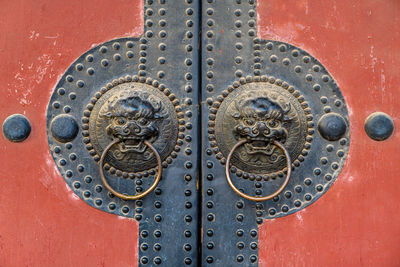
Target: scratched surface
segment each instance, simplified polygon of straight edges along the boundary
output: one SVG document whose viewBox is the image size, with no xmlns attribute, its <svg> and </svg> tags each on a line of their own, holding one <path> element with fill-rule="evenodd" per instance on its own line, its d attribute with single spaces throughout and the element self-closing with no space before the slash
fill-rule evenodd
<svg viewBox="0 0 400 267">
<path fill-rule="evenodd" d="M 75 59 L 92 46 L 114 38 L 140 35 L 143 29 L 143 0 L 137 0 L 97 1 L 92 0 L 48 1 L 44 0 L 34 1 L 1 1 L 0 18 L 0 122 L 13 113 L 25 114 L 32 122 L 32 133 L 25 142 L 19 144 L 7 142 L 0 134 L 0 156 L 1 168 L 0 177 L 2 184 L 0 188 L 0 266 L 137 266 L 138 242 L 138 224 L 135 220 L 123 218 L 94 209 L 79 199 L 68 187 L 59 173 L 51 157 L 47 143 L 45 111 L 51 94 L 60 76 Z"/>
<path fill-rule="evenodd" d="M 289 216 L 273 220 L 267 220 L 260 226 L 259 248 L 260 266 L 400 266 L 400 210 L 398 173 L 400 172 L 399 156 L 400 144 L 400 132 L 395 130 L 394 136 L 383 142 L 377 142 L 368 138 L 364 131 L 364 122 L 367 116 L 376 111 L 384 111 L 392 117 L 397 128 L 399 127 L 400 108 L 398 104 L 400 76 L 399 68 L 400 62 L 400 2 L 395 0 L 379 1 L 341 1 L 327 0 L 321 1 L 293 0 L 289 1 L 265 0 L 258 2 L 258 33 L 261 38 L 287 42 L 304 49 L 318 58 L 336 80 L 343 94 L 349 109 L 351 130 L 351 142 L 349 155 L 343 170 L 330 190 L 316 202 L 304 210 Z"/>
</svg>

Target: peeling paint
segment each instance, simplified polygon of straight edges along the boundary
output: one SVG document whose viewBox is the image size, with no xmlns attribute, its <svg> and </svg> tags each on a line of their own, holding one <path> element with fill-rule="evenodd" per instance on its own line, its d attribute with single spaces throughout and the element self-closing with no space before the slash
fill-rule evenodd
<svg viewBox="0 0 400 267">
<path fill-rule="evenodd" d="M 303 218 L 300 212 L 298 212 L 297 211 L 296 216 L 298 220 L 302 225 L 303 222 Z"/>
<path fill-rule="evenodd" d="M 72 190 L 70 188 L 66 182 L 64 186 L 67 190 L 67 191 L 72 193 L 73 194 L 74 194 Z"/>
<path fill-rule="evenodd" d="M 31 30 L 28 37 L 30 40 L 35 40 L 39 38 L 40 34 L 37 32 L 33 30 Z"/>
<path fill-rule="evenodd" d="M 369 55 L 371 59 L 371 64 L 370 64 L 372 72 L 375 72 L 375 66 L 378 60 L 377 57 L 374 56 L 374 47 L 372 44 L 370 48 L 370 53 Z"/>
<path fill-rule="evenodd" d="M 133 219 L 133 221 L 136 219 L 121 216 L 118 215 L 117 218 L 120 220 L 125 220 L 132 221 Z"/>
<path fill-rule="evenodd" d="M 73 193 L 68 194 L 69 198 L 75 201 L 77 200 L 81 200 L 80 199 L 76 194 L 72 192 Z"/>
<path fill-rule="evenodd" d="M 57 36 L 46 36 L 43 38 L 50 39 L 56 39 L 60 36 L 58 32 L 56 35 Z"/>
<path fill-rule="evenodd" d="M 43 78 L 46 73 L 49 66 L 53 64 L 54 60 L 51 59 L 50 55 L 44 54 L 42 56 L 38 57 L 39 65 L 36 69 L 36 74 L 37 72 L 36 78 L 35 80 L 37 84 L 40 84 L 43 79 Z"/>
<path fill-rule="evenodd" d="M 55 65 L 55 60 L 48 54 L 44 54 L 36 58 L 34 62 L 25 63 L 20 61 L 18 63 L 18 71 L 14 75 L 15 82 L 9 84 L 8 92 L 17 95 L 17 99 L 20 104 L 24 106 L 28 105 L 32 103 L 32 93 L 42 81 L 46 78 L 46 74 L 50 80 L 55 75 L 51 72 L 54 72 L 53 66 Z M 13 88 L 9 87 L 12 85 Z"/>
</svg>

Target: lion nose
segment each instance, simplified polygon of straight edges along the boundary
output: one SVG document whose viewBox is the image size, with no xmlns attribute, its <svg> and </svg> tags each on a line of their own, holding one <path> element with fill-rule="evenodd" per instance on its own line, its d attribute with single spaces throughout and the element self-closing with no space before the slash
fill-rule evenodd
<svg viewBox="0 0 400 267">
<path fill-rule="evenodd" d="M 258 122 L 258 125 L 257 125 L 260 132 L 264 132 L 267 131 L 269 132 L 269 128 L 267 126 L 264 122 Z"/>
<path fill-rule="evenodd" d="M 266 126 L 264 122 L 259 122 L 257 123 L 257 127 L 261 133 L 262 132 L 266 129 Z"/>
<path fill-rule="evenodd" d="M 130 131 L 130 130 L 128 126 L 124 126 L 122 130 L 123 133 L 129 135 Z"/>
<path fill-rule="evenodd" d="M 270 130 L 264 122 L 258 122 L 257 125 L 258 132 L 262 135 L 267 136 L 270 132 Z"/>
<path fill-rule="evenodd" d="M 123 130 L 124 132 L 128 134 L 131 133 L 140 133 L 141 129 L 137 124 L 136 122 L 128 122 L 125 126 Z"/>
<path fill-rule="evenodd" d="M 269 129 L 268 128 L 265 124 L 264 122 L 257 122 L 256 125 L 254 125 L 252 129 L 252 133 L 254 136 L 255 137 L 262 135 L 265 135 L 267 131 L 268 132 L 267 134 L 269 133 Z"/>
</svg>

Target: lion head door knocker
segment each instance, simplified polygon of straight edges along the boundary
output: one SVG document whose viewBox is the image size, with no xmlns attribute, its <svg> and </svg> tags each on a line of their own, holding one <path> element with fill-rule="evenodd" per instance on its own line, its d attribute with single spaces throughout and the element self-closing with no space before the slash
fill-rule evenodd
<svg viewBox="0 0 400 267">
<path fill-rule="evenodd" d="M 119 38 L 94 47 L 80 56 L 68 69 L 59 80 L 52 94 L 47 110 L 47 132 L 50 151 L 56 164 L 68 186 L 72 191 L 91 206 L 104 211 L 123 216 L 134 217 L 136 201 L 128 201 L 142 198 L 155 190 L 161 179 L 163 170 L 175 164 L 184 139 L 185 124 L 183 109 L 174 90 L 159 81 L 136 72 L 139 62 L 133 55 L 140 51 L 137 38 Z"/>
<path fill-rule="evenodd" d="M 219 156 L 223 162 L 226 154 L 225 172 L 228 183 L 235 192 L 247 199 L 257 201 L 263 201 L 273 198 L 281 193 L 289 182 L 291 170 L 293 159 L 297 159 L 310 145 L 307 139 L 308 126 L 306 113 L 297 98 L 280 84 L 271 83 L 267 82 L 251 82 L 243 84 L 232 92 L 219 104 L 215 103 L 218 109 L 215 119 L 215 138 L 221 151 Z M 251 196 L 239 190 L 232 181 L 230 175 L 231 171 L 243 177 L 261 177 L 266 180 L 273 179 L 277 177 L 285 177 L 283 182 L 276 191 L 266 196 Z"/>
<path fill-rule="evenodd" d="M 174 147 L 168 146 L 168 140 L 176 139 L 178 126 L 177 120 L 172 120 L 170 115 L 174 110 L 174 106 L 165 95 L 156 88 L 149 85 L 132 82 L 126 82 L 113 87 L 103 94 L 94 105 L 90 113 L 88 126 L 89 134 L 89 139 L 96 153 L 96 160 L 100 154 L 100 176 L 106 188 L 115 195 L 123 199 L 130 200 L 142 198 L 153 190 L 161 179 L 162 162 Z M 126 195 L 117 191 L 108 183 L 103 171 L 103 167 L 113 173 L 118 172 L 125 176 L 151 169 L 152 174 L 157 173 L 153 184 L 145 191 L 135 195 Z M 86 147 L 91 151 L 92 146 Z"/>
<path fill-rule="evenodd" d="M 304 162 L 310 151 L 315 131 L 314 126 L 314 117 L 306 97 L 288 83 L 274 77 L 260 76 L 258 77 L 248 77 L 228 87 L 216 100 L 212 105 L 209 127 L 210 144 L 214 149 L 216 156 L 225 167 L 225 173 L 228 184 L 239 195 L 249 200 L 258 201 L 265 201 L 276 197 L 288 186 L 292 172 Z M 333 113 L 322 116 L 318 125 L 320 133 L 327 141 L 340 139 L 346 131 L 345 121 L 338 115 Z M 238 188 L 232 180 L 231 172 L 240 178 L 273 183 L 275 188 L 270 194 L 253 196 Z M 330 122 L 331 132 L 339 133 L 332 139 L 324 133 L 324 129 L 330 128 L 322 125 Z M 332 116 L 340 118 L 342 123 L 331 122 Z M 296 187 L 298 192 L 300 187 Z"/>
<path fill-rule="evenodd" d="M 102 183 L 112 195 L 124 200 L 134 200 L 142 198 L 154 190 L 161 179 L 162 169 L 172 162 L 174 151 L 179 151 L 179 142 L 176 141 L 183 138 L 184 127 L 179 127 L 178 118 L 182 118 L 181 109 L 175 95 L 170 92 L 165 86 L 150 78 L 127 75 L 98 87 L 84 92 L 89 102 L 80 106 L 76 103 L 74 108 L 66 104 L 61 114 L 52 114 L 58 112 L 61 101 L 65 101 L 65 85 L 62 80 L 52 102 L 51 111 L 48 118 L 49 126 L 49 142 L 60 167 L 77 163 L 78 175 L 85 172 L 85 168 L 89 168 L 92 175 L 72 182 L 72 187 L 79 189 L 96 175 L 94 169 L 98 168 L 98 175 Z M 152 183 L 147 182 L 147 189 L 145 190 L 135 184 L 132 179 L 146 177 L 155 177 Z M 79 129 L 79 124 L 75 118 L 80 115 L 82 120 L 80 125 L 82 137 L 80 143 L 75 140 Z M 74 175 L 73 170 L 63 170 L 63 175 L 69 182 Z M 61 154 L 61 148 L 57 143 L 65 144 L 67 155 L 58 158 Z M 85 165 L 79 161 L 88 161 L 87 157 L 88 153 L 92 157 L 91 161 Z M 90 196 L 90 189 L 85 194 Z M 93 191 L 99 191 L 98 186 Z M 70 93 L 69 101 L 72 102 Z M 78 96 L 73 96 L 73 101 Z"/>
</svg>

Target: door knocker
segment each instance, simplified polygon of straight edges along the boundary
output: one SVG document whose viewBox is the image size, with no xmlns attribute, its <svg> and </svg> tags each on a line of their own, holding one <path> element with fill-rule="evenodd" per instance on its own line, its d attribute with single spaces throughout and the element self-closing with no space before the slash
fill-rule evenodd
<svg viewBox="0 0 400 267">
<path fill-rule="evenodd" d="M 104 94 L 99 93 L 100 97 L 89 114 L 87 127 L 89 131 L 89 137 L 83 141 L 92 144 L 96 152 L 94 156 L 96 161 L 101 153 L 99 162 L 100 172 L 100 177 L 106 188 L 115 195 L 126 200 L 135 200 L 143 197 L 152 191 L 161 179 L 162 167 L 161 157 L 152 143 L 160 149 L 163 157 L 171 152 L 171 147 L 167 147 L 166 137 L 177 135 L 177 121 L 171 121 L 169 116 L 173 110 L 173 106 L 164 94 L 151 86 L 133 82 L 126 81 L 107 90 Z M 108 162 L 107 167 L 112 173 L 116 173 L 118 169 L 125 177 L 130 170 L 132 175 L 144 169 L 153 168 L 152 173 L 156 172 L 154 183 L 145 191 L 136 195 L 125 195 L 112 188 L 107 181 L 103 170 L 105 162 Z M 87 147 L 91 152 L 92 146 Z M 110 144 L 106 144 L 111 140 L 113 140 Z"/>
<path fill-rule="evenodd" d="M 315 134 L 314 121 L 309 102 L 295 87 L 284 81 L 271 76 L 260 76 L 250 77 L 244 78 L 230 86 L 218 96 L 212 105 L 209 118 L 209 139 L 218 160 L 225 165 L 225 173 L 228 184 L 236 193 L 247 199 L 255 201 L 263 201 L 271 199 L 280 194 L 288 184 L 292 171 L 303 163 L 311 148 Z M 232 180 L 230 173 L 234 173 L 237 177 L 250 180 L 262 181 L 270 181 L 272 186 L 270 192 L 264 196 L 252 196 L 237 188 Z M 344 134 L 339 133 L 339 138 Z"/>
<path fill-rule="evenodd" d="M 162 176 L 162 169 L 167 167 L 173 158 L 173 151 L 179 150 L 179 141 L 175 144 L 171 140 L 183 139 L 184 127 L 179 127 L 178 117 L 182 117 L 179 104 L 175 96 L 163 85 L 149 78 L 143 78 L 128 75 L 105 85 L 93 94 L 88 104 L 84 108 L 81 120 L 82 140 L 86 149 L 93 159 L 99 166 L 99 176 L 104 186 L 114 195 L 125 200 L 134 200 L 142 198 L 155 189 Z M 78 124 L 73 115 L 66 115 L 62 114 L 54 117 L 51 121 L 50 127 L 52 139 L 62 143 L 68 143 L 72 147 L 71 141 L 76 138 L 76 133 L 68 137 L 64 136 L 69 124 L 73 124 L 75 131 L 78 131 Z M 115 176 L 119 179 L 125 180 L 150 176 L 154 176 L 154 182 L 149 184 L 148 188 L 144 191 L 136 189 L 134 193 L 130 193 L 135 186 L 124 185 L 122 190 L 114 188 L 121 183 L 113 180 L 113 185 L 107 181 L 105 169 L 110 176 Z M 75 161 L 78 156 L 73 156 L 70 160 Z"/>
<path fill-rule="evenodd" d="M 177 158 L 185 139 L 186 122 L 183 108 L 178 97 L 171 88 L 159 81 L 136 72 L 139 62 L 133 55 L 138 52 L 137 38 L 122 38 L 107 42 L 91 49 L 80 56 L 61 77 L 52 94 L 47 111 L 47 131 L 50 150 L 59 170 L 70 189 L 87 203 L 99 209 L 122 216 L 133 216 L 135 209 L 135 201 L 128 202 L 125 200 L 139 200 L 154 191 L 160 191 L 159 186 L 163 173 L 168 173 L 167 167 L 176 166 L 175 158 Z"/>
<path fill-rule="evenodd" d="M 151 144 L 149 141 L 145 140 L 142 142 L 149 148 L 150 148 L 157 160 L 157 175 L 153 184 L 145 191 L 144 192 L 137 195 L 128 195 L 122 194 L 117 191 L 111 187 L 107 181 L 103 170 L 104 164 L 104 160 L 107 154 L 107 153 L 111 148 L 113 146 L 122 142 L 123 142 L 122 139 L 116 139 L 108 145 L 104 150 L 102 154 L 99 162 L 100 172 L 100 177 L 102 181 L 108 190 L 118 197 L 122 199 L 129 200 L 134 200 L 139 199 L 147 195 L 152 191 L 153 191 L 159 182 L 160 181 L 162 172 L 161 159 L 157 151 Z"/>
<path fill-rule="evenodd" d="M 249 200 L 256 201 L 263 201 L 271 199 L 280 194 L 285 188 L 289 181 L 291 173 L 291 168 L 287 168 L 286 175 L 285 179 L 283 183 L 279 188 L 279 189 L 274 192 L 273 193 L 263 197 L 254 197 L 244 193 L 237 189 L 238 188 L 234 185 L 230 176 L 230 161 L 235 150 L 240 146 L 244 144 L 252 142 L 252 139 L 244 139 L 236 143 L 230 152 L 228 156 L 226 161 L 225 172 L 226 178 L 230 186 L 236 193 L 245 198 Z M 264 139 L 258 139 L 262 142 L 266 142 L 271 146 L 272 144 L 281 149 L 284 153 L 286 160 L 287 166 L 291 166 L 291 160 L 288 152 L 284 146 L 275 139 L 271 145 L 268 140 Z"/>
</svg>

